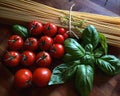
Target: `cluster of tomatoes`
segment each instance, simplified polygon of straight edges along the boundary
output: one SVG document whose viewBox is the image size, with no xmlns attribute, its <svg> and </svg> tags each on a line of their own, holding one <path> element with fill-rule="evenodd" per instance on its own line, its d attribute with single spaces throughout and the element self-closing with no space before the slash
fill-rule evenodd
<svg viewBox="0 0 120 96">
<path fill-rule="evenodd" d="M 53 61 L 53 59 L 60 59 L 64 56 L 65 50 L 64 52 L 64 47 L 63 43 L 64 41 L 68 36 L 65 29 L 61 27 L 57 27 L 57 26 L 51 23 L 47 23 L 43 25 L 42 23 L 35 21 L 31 21 L 33 22 L 30 22 L 27 29 L 28 29 L 29 35 L 26 39 L 24 39 L 20 36 L 18 34 L 14 34 L 9 38 L 8 43 L 8 51 L 4 54 L 3 58 L 6 65 L 13 68 L 17 66 L 22 65 L 26 67 L 21 69 L 20 69 L 15 73 L 14 80 L 16 86 L 20 88 L 24 88 L 29 87 L 32 83 L 32 82 L 38 86 L 43 87 L 43 86 L 47 86 L 49 81 L 51 77 L 51 71 L 49 68 Z M 32 65 L 34 66 L 38 66 L 37 67 L 33 72 L 29 69 L 26 68 Z"/>
</svg>

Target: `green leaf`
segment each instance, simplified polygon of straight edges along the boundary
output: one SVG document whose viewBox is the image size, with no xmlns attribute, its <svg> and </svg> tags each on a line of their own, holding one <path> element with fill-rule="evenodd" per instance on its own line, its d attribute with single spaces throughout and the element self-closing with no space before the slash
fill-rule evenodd
<svg viewBox="0 0 120 96">
<path fill-rule="evenodd" d="M 76 62 L 72 62 L 67 64 L 61 64 L 54 68 L 54 70 L 53 70 L 51 78 L 48 85 L 61 84 L 66 82 L 70 79 L 73 78 L 76 71 L 77 66 L 76 68 L 77 64 L 81 63 L 77 61 Z"/>
<path fill-rule="evenodd" d="M 97 66 L 104 72 L 110 75 L 114 75 L 120 73 L 120 60 L 116 57 L 112 55 L 106 55 L 102 56 L 102 57 L 97 59 L 96 62 Z"/>
<path fill-rule="evenodd" d="M 102 47 L 100 47 L 95 50 L 94 51 L 94 57 L 97 58 L 101 57 L 102 55 L 106 55 L 105 54 Z"/>
<path fill-rule="evenodd" d="M 82 57 L 81 62 L 82 63 L 86 65 L 90 65 L 94 67 L 95 60 L 94 55 L 89 52 L 85 52 L 87 53 Z"/>
<path fill-rule="evenodd" d="M 67 62 L 71 62 L 81 59 L 78 57 L 76 57 L 68 53 L 66 53 L 63 58 L 63 61 L 67 63 Z"/>
<path fill-rule="evenodd" d="M 105 54 L 107 54 L 108 50 L 108 47 L 106 37 L 101 33 L 99 33 L 99 39 L 100 37 L 99 43 L 100 41 L 101 47 L 102 47 Z"/>
<path fill-rule="evenodd" d="M 74 39 L 73 38 L 69 38 L 64 41 L 65 51 L 73 56 L 78 57 L 80 58 L 84 56 L 85 51 L 83 47 Z"/>
<path fill-rule="evenodd" d="M 23 27 L 25 26 L 17 25 L 18 24 L 14 25 L 13 26 L 13 32 L 18 35 L 19 35 L 24 38 L 27 38 L 28 36 L 28 32 L 27 28 Z"/>
<path fill-rule="evenodd" d="M 77 65 L 77 69 L 76 73 L 75 82 L 76 89 L 77 89 L 79 93 L 80 91 L 81 96 L 88 96 L 90 93 L 92 89 L 93 83 L 94 70 L 93 69 L 90 65 Z"/>
<path fill-rule="evenodd" d="M 97 31 L 94 26 L 91 25 L 86 28 L 85 29 L 83 32 L 81 37 L 83 41 L 82 40 L 82 44 L 84 44 L 84 46 L 88 44 L 92 44 L 94 50 L 95 47 L 96 49 L 97 44 L 98 46 L 99 40 L 99 36 Z"/>
<path fill-rule="evenodd" d="M 87 44 L 85 47 L 85 51 L 92 53 L 93 52 L 93 48 L 92 44 Z"/>
</svg>

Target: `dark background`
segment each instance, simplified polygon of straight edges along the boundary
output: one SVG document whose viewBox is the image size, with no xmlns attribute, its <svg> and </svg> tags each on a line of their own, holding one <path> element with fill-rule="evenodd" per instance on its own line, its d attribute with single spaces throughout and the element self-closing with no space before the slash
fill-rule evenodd
<svg viewBox="0 0 120 96">
<path fill-rule="evenodd" d="M 106 5 L 105 7 L 104 5 L 106 0 L 89 0 L 94 2 L 95 2 L 95 3 L 104 7 L 110 10 L 119 15 L 120 15 L 120 0 L 108 0 L 107 4 Z"/>
<path fill-rule="evenodd" d="M 50 6 L 61 9 L 66 9 L 68 10 L 71 4 L 75 3 L 76 5 L 73 9 L 73 10 L 78 11 L 82 11 L 86 12 L 95 13 L 106 15 L 108 15 L 115 16 L 120 15 L 120 0 L 33 0 Z"/>
</svg>

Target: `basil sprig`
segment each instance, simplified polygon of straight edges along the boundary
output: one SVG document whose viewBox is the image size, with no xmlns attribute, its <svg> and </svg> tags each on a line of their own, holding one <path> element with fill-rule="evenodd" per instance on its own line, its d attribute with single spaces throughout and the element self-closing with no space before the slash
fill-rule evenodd
<svg viewBox="0 0 120 96">
<path fill-rule="evenodd" d="M 119 73 L 120 73 L 120 59 L 112 55 L 107 55 L 108 48 L 107 45 L 106 39 L 104 35 L 98 32 L 97 31 L 94 26 L 90 25 L 83 31 L 81 39 L 82 39 L 82 43 L 80 45 L 75 39 L 71 38 L 66 39 L 64 42 L 65 49 L 66 53 L 63 58 L 64 64 L 61 64 L 54 68 L 51 78 L 50 82 L 49 80 L 49 85 L 60 84 L 64 83 L 71 79 L 75 79 L 75 86 L 81 95 L 82 96 L 88 96 L 90 93 L 92 89 L 93 83 L 95 64 L 100 69 L 107 74 L 111 75 L 115 75 Z"/>
</svg>

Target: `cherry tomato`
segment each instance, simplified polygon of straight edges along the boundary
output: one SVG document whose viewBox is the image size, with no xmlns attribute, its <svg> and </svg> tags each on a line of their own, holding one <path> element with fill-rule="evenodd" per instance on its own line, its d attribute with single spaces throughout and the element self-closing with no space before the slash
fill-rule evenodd
<svg viewBox="0 0 120 96">
<path fill-rule="evenodd" d="M 69 35 L 68 33 L 64 33 L 63 35 L 65 40 L 66 39 L 70 36 Z"/>
<path fill-rule="evenodd" d="M 39 52 L 36 56 L 36 63 L 41 67 L 49 67 L 52 62 L 52 59 L 50 55 L 48 55 L 50 54 L 44 51 L 41 52 Z"/>
<path fill-rule="evenodd" d="M 58 29 L 58 34 L 64 35 L 62 34 L 66 33 L 66 30 L 62 27 Z"/>
<path fill-rule="evenodd" d="M 29 23 L 28 28 L 29 31 L 31 35 L 36 36 L 40 35 L 42 33 L 43 27 L 42 23 L 35 21 L 33 21 Z"/>
<path fill-rule="evenodd" d="M 6 64 L 10 67 L 14 67 L 18 65 L 19 65 L 21 58 L 20 54 L 18 52 L 14 51 L 10 51 L 6 53 L 5 53 L 4 57 L 3 57 Z"/>
<path fill-rule="evenodd" d="M 47 86 L 49 81 L 51 77 L 51 71 L 47 68 L 37 68 L 33 73 L 33 81 L 36 85 L 40 87 L 44 87 Z"/>
<path fill-rule="evenodd" d="M 48 23 L 43 26 L 43 31 L 44 35 L 50 36 L 51 37 L 55 36 L 57 32 L 57 28 L 56 25 L 55 25 L 51 23 Z"/>
<path fill-rule="evenodd" d="M 57 34 L 59 35 L 56 35 L 54 39 L 54 43 L 56 43 L 63 44 L 64 40 L 64 39 L 63 35 Z"/>
<path fill-rule="evenodd" d="M 23 45 L 23 41 L 22 37 L 21 37 L 17 35 L 13 35 L 9 38 L 8 43 L 8 48 L 11 50 L 15 50 L 13 51 L 20 50 L 21 49 Z"/>
<path fill-rule="evenodd" d="M 30 37 L 26 39 L 24 43 L 24 48 L 27 50 L 33 51 L 37 49 L 38 47 L 38 43 L 37 39 L 33 37 Z"/>
<path fill-rule="evenodd" d="M 51 37 L 47 36 L 42 36 L 39 40 L 39 46 L 41 50 L 45 50 L 45 51 L 49 50 L 53 43 L 53 39 Z"/>
<path fill-rule="evenodd" d="M 33 52 L 29 51 L 24 51 L 21 55 L 21 63 L 24 65 L 28 66 L 34 63 L 35 59 L 35 54 Z"/>
<path fill-rule="evenodd" d="M 26 88 L 30 86 L 31 86 L 32 82 L 32 72 L 30 70 L 26 69 L 19 69 L 15 74 L 14 78 L 14 82 L 17 87 L 22 88 Z"/>
<path fill-rule="evenodd" d="M 53 44 L 53 45 L 50 49 L 50 54 L 53 58 L 57 58 L 58 59 L 62 58 L 65 52 L 64 50 L 64 46 L 61 44 Z"/>
</svg>

